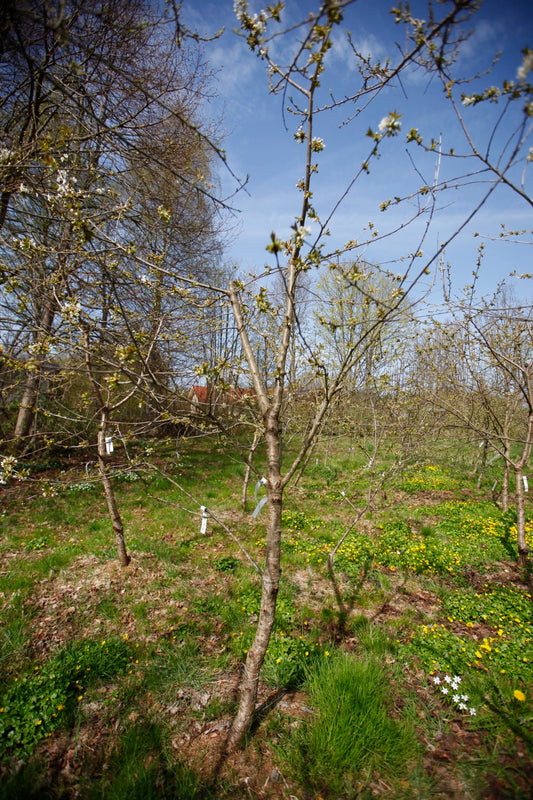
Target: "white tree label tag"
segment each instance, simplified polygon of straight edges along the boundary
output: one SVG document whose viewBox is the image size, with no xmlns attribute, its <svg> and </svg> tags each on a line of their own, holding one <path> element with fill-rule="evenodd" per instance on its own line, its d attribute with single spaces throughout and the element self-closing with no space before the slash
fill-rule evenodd
<svg viewBox="0 0 533 800">
<path fill-rule="evenodd" d="M 202 516 L 200 533 L 205 534 L 207 530 L 207 524 L 208 518 L 207 509 L 205 506 L 201 506 Z"/>
<path fill-rule="evenodd" d="M 256 503 L 256 507 L 252 515 L 253 518 L 256 518 L 259 514 L 262 508 L 266 503 L 268 499 L 267 495 L 258 501 L 258 493 L 261 486 L 266 486 L 268 480 L 263 476 L 257 483 L 255 489 L 254 496 Z"/>
<path fill-rule="evenodd" d="M 110 435 L 105 436 L 105 440 L 106 454 L 109 455 L 113 453 L 114 451 L 113 437 Z"/>
<path fill-rule="evenodd" d="M 527 492 L 528 492 L 529 487 L 528 486 L 528 480 L 526 476 L 523 476 L 522 480 L 523 480 L 524 491 Z"/>
</svg>

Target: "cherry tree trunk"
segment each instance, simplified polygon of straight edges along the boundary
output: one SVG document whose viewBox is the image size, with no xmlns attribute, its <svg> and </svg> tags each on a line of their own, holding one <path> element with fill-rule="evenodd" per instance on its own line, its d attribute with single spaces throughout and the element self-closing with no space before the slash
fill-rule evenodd
<svg viewBox="0 0 533 800">
<path fill-rule="evenodd" d="M 98 432 L 98 461 L 101 481 L 102 483 L 115 536 L 118 560 L 122 567 L 126 567 L 130 562 L 130 558 L 127 553 L 125 541 L 123 524 L 116 500 L 106 460 L 107 456 L 106 445 L 106 430 L 104 422 Z"/>
<path fill-rule="evenodd" d="M 242 743 L 253 721 L 256 705 L 260 673 L 268 647 L 274 624 L 281 569 L 280 565 L 282 496 L 280 492 L 269 488 L 267 534 L 267 547 L 265 567 L 262 577 L 262 591 L 260 612 L 254 640 L 247 654 L 240 690 L 239 707 L 233 723 L 228 742 L 228 749 L 233 749 Z"/>
<path fill-rule="evenodd" d="M 516 523 L 517 533 L 518 562 L 519 568 L 526 569 L 529 565 L 529 550 L 526 538 L 525 527 L 526 523 L 525 512 L 525 489 L 523 479 L 523 473 L 521 468 L 515 468 L 515 474 L 516 488 L 515 486 L 516 501 L 517 519 Z"/>
<path fill-rule="evenodd" d="M 511 450 L 509 441 L 507 439 L 504 444 L 504 469 L 502 481 L 502 496 L 501 494 L 502 509 L 505 513 L 509 508 L 509 489 L 511 466 Z"/>
<path fill-rule="evenodd" d="M 35 407 L 37 400 L 42 374 L 42 368 L 45 359 L 41 354 L 36 357 L 37 362 L 33 372 L 28 372 L 24 385 L 23 393 L 18 412 L 14 434 L 15 439 L 19 440 L 23 439 L 29 435 L 34 417 Z M 39 331 L 36 343 L 38 345 L 44 344 L 52 329 L 54 317 L 54 309 L 51 301 L 45 303 L 41 316 Z"/>
<path fill-rule="evenodd" d="M 40 372 L 35 372 L 27 376 L 24 386 L 24 390 L 19 407 L 14 434 L 15 439 L 20 440 L 25 438 L 29 435 L 34 417 L 34 412 L 38 394 L 41 378 Z"/>
<path fill-rule="evenodd" d="M 277 598 L 281 573 L 281 543 L 283 492 L 281 477 L 281 446 L 279 430 L 279 411 L 272 411 L 266 415 L 265 435 L 268 467 L 267 474 L 267 519 L 265 564 L 262 576 L 262 591 L 260 611 L 254 640 L 247 654 L 240 690 L 239 705 L 228 740 L 228 750 L 233 749 L 241 745 L 252 724 L 255 712 L 260 674 L 274 626 Z"/>
</svg>

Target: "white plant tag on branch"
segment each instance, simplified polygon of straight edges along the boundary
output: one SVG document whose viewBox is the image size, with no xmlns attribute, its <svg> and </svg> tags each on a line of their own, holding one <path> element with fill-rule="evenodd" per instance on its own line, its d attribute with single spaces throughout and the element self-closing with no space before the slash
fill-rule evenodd
<svg viewBox="0 0 533 800">
<path fill-rule="evenodd" d="M 201 506 L 202 516 L 200 533 L 205 534 L 207 530 L 207 524 L 208 518 L 207 509 L 205 506 Z"/>
<path fill-rule="evenodd" d="M 526 476 L 523 476 L 522 480 L 523 480 L 524 491 L 527 492 L 528 492 L 529 487 L 528 486 L 528 480 Z"/>
<path fill-rule="evenodd" d="M 109 455 L 113 453 L 114 451 L 113 437 L 110 435 L 105 436 L 105 440 L 106 454 Z"/>
<path fill-rule="evenodd" d="M 257 505 L 252 514 L 252 517 L 255 518 L 258 516 L 262 508 L 266 503 L 268 499 L 268 496 L 263 497 L 262 499 L 258 501 L 258 492 L 261 486 L 266 486 L 268 480 L 263 476 L 257 483 L 255 488 L 254 497 Z"/>
</svg>

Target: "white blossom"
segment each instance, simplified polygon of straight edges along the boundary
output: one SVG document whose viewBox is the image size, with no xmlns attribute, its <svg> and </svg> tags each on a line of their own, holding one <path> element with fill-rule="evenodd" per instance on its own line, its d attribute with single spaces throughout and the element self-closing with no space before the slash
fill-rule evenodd
<svg viewBox="0 0 533 800">
<path fill-rule="evenodd" d="M 70 298 L 61 305 L 61 313 L 65 320 L 72 322 L 78 322 L 81 311 L 81 305 L 80 301 L 74 298 Z"/>
<path fill-rule="evenodd" d="M 8 479 L 13 475 L 16 474 L 17 459 L 13 456 L 7 456 L 2 458 L 0 465 L 0 484 L 6 484 Z"/>
<path fill-rule="evenodd" d="M 318 137 L 313 137 L 311 141 L 311 149 L 315 152 L 319 152 L 325 149 L 325 144 L 322 138 Z"/>
<path fill-rule="evenodd" d="M 311 233 L 311 229 L 308 227 L 302 225 L 297 227 L 296 232 L 294 237 L 294 241 L 297 246 L 301 246 L 305 239 L 305 237 Z"/>
<path fill-rule="evenodd" d="M 395 112 L 391 112 L 388 116 L 382 118 L 378 126 L 378 129 L 382 135 L 389 136 L 397 135 L 401 129 L 401 124 L 400 119 L 401 115 Z"/>
<path fill-rule="evenodd" d="M 23 469 L 19 469 L 16 457 L 9 455 L 10 456 L 1 457 L 0 464 L 0 484 L 5 485 L 10 478 L 21 480 L 26 477 L 27 477 L 28 471 Z"/>
<path fill-rule="evenodd" d="M 522 63 L 517 72 L 517 76 L 518 80 L 522 82 L 525 81 L 529 72 L 533 70 L 533 51 L 526 50 Z"/>
</svg>

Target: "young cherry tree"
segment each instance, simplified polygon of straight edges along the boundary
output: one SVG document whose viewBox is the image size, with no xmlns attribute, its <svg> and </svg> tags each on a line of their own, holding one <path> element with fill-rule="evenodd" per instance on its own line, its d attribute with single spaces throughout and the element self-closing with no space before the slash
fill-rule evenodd
<svg viewBox="0 0 533 800">
<path fill-rule="evenodd" d="M 472 363 L 478 366 L 476 377 L 480 378 L 483 364 L 488 372 L 487 386 L 482 379 L 481 400 L 486 418 L 491 420 L 492 433 L 487 433 L 495 450 L 502 456 L 504 464 L 503 502 L 506 506 L 509 486 L 508 471 L 513 470 L 515 482 L 516 525 L 518 565 L 525 570 L 529 565 L 529 549 L 526 538 L 525 498 L 528 488 L 527 471 L 533 446 L 533 318 L 531 306 L 505 303 L 505 294 L 499 297 L 493 298 L 488 307 L 484 307 L 479 315 L 469 315 L 465 321 L 469 328 L 474 350 L 479 357 Z"/>
<path fill-rule="evenodd" d="M 527 475 L 533 444 L 533 314 L 531 305 L 518 302 L 503 283 L 494 295 L 484 298 L 476 298 L 474 287 L 470 287 L 461 303 L 455 308 L 450 304 L 450 320 L 439 325 L 441 347 L 451 361 L 444 370 L 432 367 L 441 376 L 432 393 L 434 405 L 446 412 L 451 423 L 472 433 L 483 448 L 491 451 L 501 458 L 503 473 L 501 480 L 501 504 L 504 511 L 508 510 L 510 502 L 510 475 L 514 474 L 514 494 L 517 514 L 516 527 L 518 563 L 521 568 L 527 568 L 529 563 L 529 549 L 526 539 L 526 493 L 529 489 Z"/>
<path fill-rule="evenodd" d="M 282 563 L 282 510 L 285 491 L 305 466 L 307 456 L 325 422 L 331 404 L 351 374 L 361 368 L 368 343 L 376 341 L 380 329 L 393 317 L 424 274 L 428 274 L 447 242 L 428 256 L 421 255 L 435 211 L 440 179 L 414 193 L 420 203 L 414 217 L 423 216 L 424 223 L 411 241 L 411 255 L 405 259 L 401 274 L 395 276 L 394 289 L 382 303 L 375 299 L 379 312 L 348 341 L 333 370 L 301 319 L 302 302 L 299 290 L 312 271 L 360 251 L 365 252 L 379 236 L 371 223 L 369 235 L 362 241 L 351 241 L 329 253 L 326 244 L 330 226 L 343 199 L 357 187 L 389 140 L 401 134 L 401 113 L 391 110 L 378 125 L 368 129 L 369 144 L 357 170 L 347 178 L 345 191 L 328 209 L 315 192 L 321 153 L 327 144 L 315 131 L 320 115 L 336 112 L 348 102 L 357 108 L 356 115 L 372 108 L 372 101 L 399 80 L 403 71 L 414 66 L 439 75 L 451 66 L 463 36 L 461 27 L 477 4 L 457 1 L 437 18 L 431 5 L 426 21 L 412 16 L 407 5 L 394 10 L 396 22 L 406 27 L 406 44 L 399 46 L 397 60 L 380 64 L 359 51 L 349 38 L 360 81 L 352 95 L 337 102 L 322 84 L 327 81 L 328 53 L 334 45 L 350 0 L 321 2 L 307 18 L 285 30 L 271 28 L 280 23 L 284 4 L 280 2 L 257 14 L 250 13 L 247 2 L 240 0 L 235 4 L 241 28 L 249 46 L 268 67 L 270 92 L 281 94 L 295 123 L 294 139 L 303 148 L 302 174 L 297 186 L 301 194 L 300 206 L 292 221 L 292 234 L 284 239 L 273 232 L 267 248 L 276 264 L 267 270 L 259 290 L 238 281 L 230 283 L 228 294 L 261 417 L 262 434 L 266 445 L 266 490 L 267 494 L 266 545 L 260 611 L 254 641 L 247 654 L 240 691 L 240 702 L 228 741 L 230 748 L 242 743 L 254 716 L 260 672 L 273 628 Z M 311 419 L 302 435 L 299 449 L 287 464 L 282 462 L 284 407 L 291 349 L 297 345 L 308 370 L 313 369 L 315 385 L 319 386 Z M 274 368 L 266 380 L 250 335 L 250 307 L 263 311 L 271 332 L 268 340 Z M 283 287 L 283 299 L 273 308 L 273 295 L 269 291 L 268 274 L 275 273 Z M 494 186 L 482 187 L 468 215 L 472 218 Z M 356 284 L 360 276 L 355 265 L 350 279 Z M 406 140 L 420 142 L 420 136 L 411 131 Z M 437 141 L 428 149 L 441 158 Z M 451 241 L 463 227 L 462 222 L 447 240 Z M 284 64 L 275 56 L 282 51 L 287 57 Z M 277 322 L 274 334 L 271 327 L 273 317 Z M 382 209 L 388 208 L 391 201 L 384 201 Z"/>
</svg>

